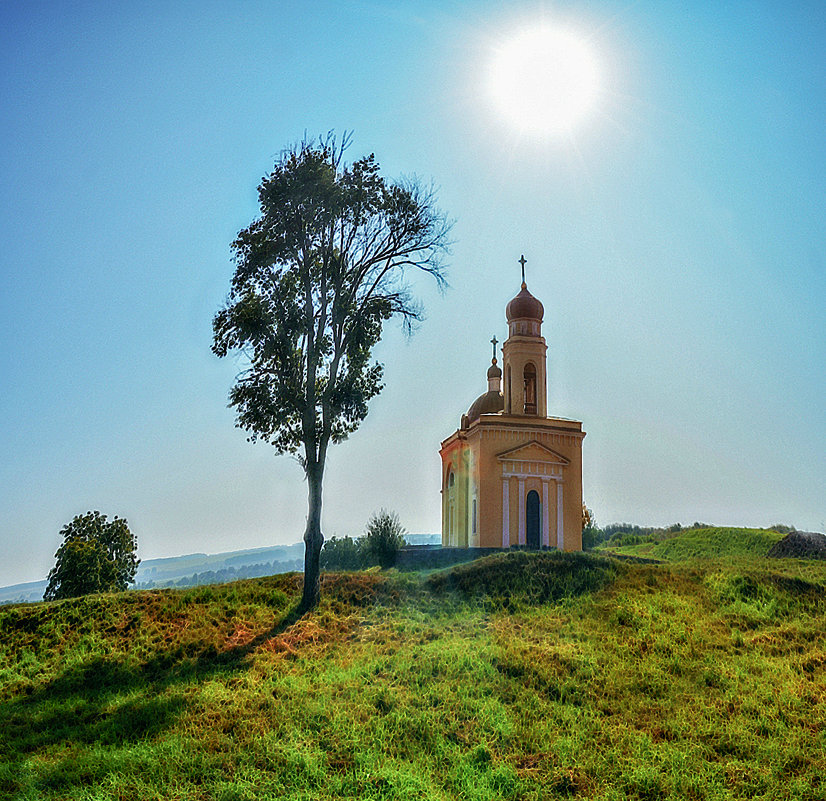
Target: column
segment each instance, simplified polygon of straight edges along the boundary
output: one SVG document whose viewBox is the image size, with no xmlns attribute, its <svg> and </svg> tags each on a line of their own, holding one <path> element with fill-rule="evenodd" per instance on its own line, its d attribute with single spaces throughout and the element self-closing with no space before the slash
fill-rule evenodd
<svg viewBox="0 0 826 801">
<path fill-rule="evenodd" d="M 560 479 L 557 483 L 557 546 L 560 550 L 564 550 L 563 507 L 563 483 Z"/>
<path fill-rule="evenodd" d="M 543 477 L 542 481 L 543 491 L 542 514 L 542 543 L 544 547 L 548 547 L 550 543 L 549 540 L 549 479 Z"/>
<path fill-rule="evenodd" d="M 502 481 L 503 497 L 503 516 L 502 539 L 502 548 L 510 548 L 510 538 L 509 527 L 510 523 L 509 516 L 509 478 L 505 477 Z"/>
<path fill-rule="evenodd" d="M 518 513 L 518 539 L 519 545 L 525 546 L 526 540 L 525 500 L 525 489 L 524 478 L 520 476 L 518 479 L 519 502 Z"/>
</svg>

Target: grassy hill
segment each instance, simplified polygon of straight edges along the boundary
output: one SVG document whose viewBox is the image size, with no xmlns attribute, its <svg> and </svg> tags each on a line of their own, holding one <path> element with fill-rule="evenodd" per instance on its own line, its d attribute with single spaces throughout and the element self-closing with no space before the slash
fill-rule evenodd
<svg viewBox="0 0 826 801">
<path fill-rule="evenodd" d="M 618 546 L 608 543 L 601 550 L 622 554 L 672 561 L 685 561 L 695 559 L 708 559 L 755 558 L 764 557 L 775 543 L 782 539 L 784 535 L 772 530 L 723 527 L 687 529 L 677 532 L 670 532 L 648 538 L 642 538 L 641 542 Z"/>
<path fill-rule="evenodd" d="M 734 561 L 697 561 L 655 565 L 623 563 L 591 555 L 513 553 L 424 576 L 370 572 L 326 575 L 321 609 L 297 621 L 290 615 L 301 585 L 295 574 L 192 589 L 144 591 L 0 608 L 0 796 L 12 799 L 446 799 L 826 798 L 826 564 L 743 556 Z"/>
</svg>

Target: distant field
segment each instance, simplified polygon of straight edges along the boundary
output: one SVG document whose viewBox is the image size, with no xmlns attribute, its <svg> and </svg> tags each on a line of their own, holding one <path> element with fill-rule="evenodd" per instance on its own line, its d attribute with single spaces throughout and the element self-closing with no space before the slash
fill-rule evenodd
<svg viewBox="0 0 826 801">
<path fill-rule="evenodd" d="M 297 621 L 289 613 L 301 586 L 296 574 L 191 589 L 139 591 L 53 603 L 0 608 L 0 797 L 12 799 L 158 799 L 236 801 L 268 799 L 654 799 L 824 799 L 826 792 L 826 563 L 763 559 L 757 535 L 736 545 L 736 559 L 693 559 L 657 565 L 633 564 L 586 554 L 513 553 L 426 575 L 375 572 L 327 575 L 320 610 Z M 711 547 L 719 529 L 687 539 Z"/>
<path fill-rule="evenodd" d="M 711 528 L 688 529 L 668 535 L 667 539 L 655 542 L 644 542 L 639 544 L 616 547 L 610 544 L 604 546 L 599 550 L 606 550 L 626 555 L 632 555 L 672 561 L 684 561 L 694 559 L 708 559 L 740 557 L 764 557 L 775 543 L 782 539 L 784 535 L 771 530 L 738 528 L 710 527 Z"/>
</svg>

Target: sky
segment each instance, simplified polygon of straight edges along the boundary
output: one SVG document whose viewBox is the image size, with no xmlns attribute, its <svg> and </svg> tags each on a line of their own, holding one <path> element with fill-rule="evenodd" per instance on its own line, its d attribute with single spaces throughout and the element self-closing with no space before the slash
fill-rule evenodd
<svg viewBox="0 0 826 801">
<path fill-rule="evenodd" d="M 782 522 L 807 530 L 826 530 L 826 228 L 826 19 L 820 2 L 494 2 L 483 0 L 400 2 L 35 2 L 0 5 L 0 585 L 46 578 L 66 522 L 90 509 L 126 518 L 145 558 L 300 542 L 306 514 L 306 487 L 299 464 L 237 428 L 226 395 L 243 364 L 211 354 L 212 317 L 225 301 L 233 268 L 229 243 L 258 214 L 256 186 L 285 148 L 307 136 L 352 130 L 351 159 L 373 152 L 388 179 L 414 175 L 436 188 L 440 208 L 455 220 L 445 292 L 424 275 L 411 282 L 427 316 L 411 337 L 392 321 L 374 355 L 385 367 L 385 386 L 358 432 L 330 451 L 324 483 L 324 535 L 359 535 L 373 511 L 394 509 L 410 533 L 439 532 L 440 445 L 485 386 L 491 337 L 506 338 L 505 305 L 520 289 L 519 256 L 525 253 L 528 287 L 545 305 L 549 414 L 584 421 L 584 497 L 599 523 L 766 525 Z M 542 26 L 570 31 L 593 52 L 600 84 L 590 108 L 568 130 L 538 132 L 490 99 L 491 63 L 513 37 Z"/>
</svg>

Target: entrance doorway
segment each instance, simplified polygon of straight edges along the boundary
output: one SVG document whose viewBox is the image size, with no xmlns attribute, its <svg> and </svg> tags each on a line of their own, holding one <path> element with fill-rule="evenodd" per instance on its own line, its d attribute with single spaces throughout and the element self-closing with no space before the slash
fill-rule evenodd
<svg viewBox="0 0 826 801">
<path fill-rule="evenodd" d="M 540 513 L 541 507 L 539 494 L 533 490 L 528 493 L 526 500 L 526 544 L 529 549 L 539 549 L 541 541 L 540 536 Z"/>
</svg>

